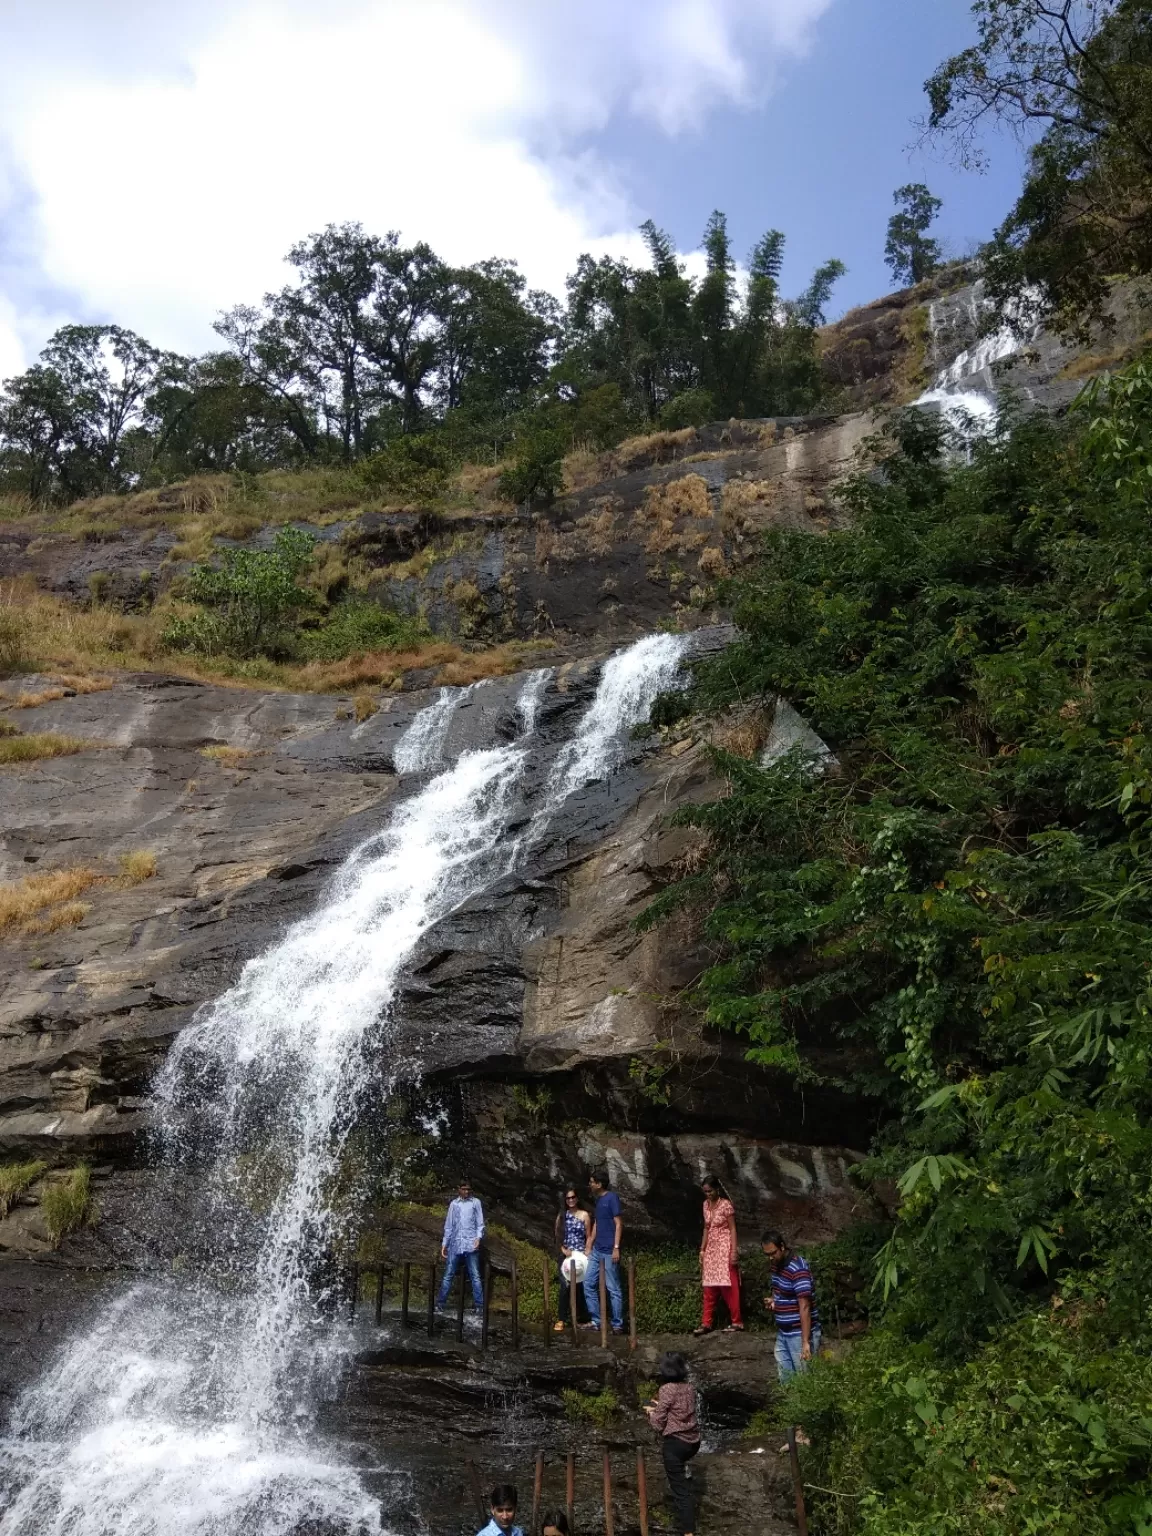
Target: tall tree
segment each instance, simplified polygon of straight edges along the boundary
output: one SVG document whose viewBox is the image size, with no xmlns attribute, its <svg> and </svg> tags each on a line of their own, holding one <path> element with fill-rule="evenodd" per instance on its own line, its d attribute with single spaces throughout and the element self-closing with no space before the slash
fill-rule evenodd
<svg viewBox="0 0 1152 1536">
<path fill-rule="evenodd" d="M 950 137 L 963 164 L 982 161 L 980 135 L 988 122 L 1002 122 L 1027 137 L 1041 133 L 1032 150 L 1023 192 L 987 251 L 988 284 L 1005 317 L 1026 325 L 1047 316 L 1068 334 L 1084 334 L 1089 322 L 1104 315 L 1112 276 L 1144 277 L 1152 265 L 1152 0 L 975 0 L 976 43 L 943 63 L 926 84 L 929 106 L 926 133 Z"/>
<path fill-rule="evenodd" d="M 939 242 L 928 236 L 927 232 L 943 204 L 922 182 L 904 185 L 893 194 L 898 211 L 889 218 L 885 248 L 885 261 L 898 283 L 917 284 L 932 273 L 940 263 L 941 253 Z"/>
</svg>

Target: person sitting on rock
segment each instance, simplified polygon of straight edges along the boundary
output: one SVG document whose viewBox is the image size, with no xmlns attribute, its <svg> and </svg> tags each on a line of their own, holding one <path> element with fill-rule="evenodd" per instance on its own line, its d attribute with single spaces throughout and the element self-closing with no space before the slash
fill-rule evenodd
<svg viewBox="0 0 1152 1536">
<path fill-rule="evenodd" d="M 492 1489 L 490 1496 L 491 1520 L 483 1527 L 477 1536 L 524 1536 L 522 1528 L 515 1523 L 518 1500 L 517 1490 L 513 1484 L 500 1484 Z"/>
<path fill-rule="evenodd" d="M 609 1174 L 601 1168 L 590 1175 L 589 1186 L 595 1202 L 595 1213 L 585 1246 L 588 1264 L 584 1280 L 585 1299 L 590 1319 L 588 1327 L 599 1328 L 601 1324 L 598 1285 L 601 1267 L 605 1277 L 605 1287 L 610 1301 L 612 1331 L 618 1334 L 623 1332 L 623 1298 L 619 1272 L 622 1226 L 621 1205 L 618 1197 L 609 1187 Z"/>
<path fill-rule="evenodd" d="M 483 1305 L 483 1292 L 480 1270 L 479 1249 L 485 1235 L 485 1218 L 480 1200 L 471 1193 L 470 1181 L 465 1178 L 459 1183 L 457 1196 L 449 1203 L 443 1233 L 441 1255 L 447 1262 L 437 1299 L 437 1307 L 443 1310 L 461 1260 L 466 1264 L 471 1283 L 474 1309 L 480 1311 Z"/>
<path fill-rule="evenodd" d="M 583 1257 L 586 1248 L 591 1220 L 589 1213 L 580 1205 L 580 1197 L 576 1184 L 569 1184 L 564 1188 L 562 1205 L 555 1222 L 554 1233 L 560 1251 L 559 1276 L 560 1280 L 558 1318 L 554 1326 L 554 1332 L 562 1332 L 569 1321 L 576 1325 L 580 1319 L 571 1317 L 573 1288 L 570 1278 L 564 1275 L 564 1260 L 577 1255 L 577 1282 L 581 1279 L 584 1266 Z"/>
</svg>

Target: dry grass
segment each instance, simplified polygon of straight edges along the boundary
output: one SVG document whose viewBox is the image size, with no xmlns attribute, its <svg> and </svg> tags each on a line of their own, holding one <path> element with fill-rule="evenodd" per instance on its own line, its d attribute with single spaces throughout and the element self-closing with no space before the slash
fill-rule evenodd
<svg viewBox="0 0 1152 1536">
<path fill-rule="evenodd" d="M 725 483 L 721 495 L 721 522 L 724 527 L 738 532 L 746 529 L 763 525 L 766 520 L 765 514 L 777 495 L 779 487 L 772 481 L 760 480 L 732 479 Z"/>
<path fill-rule="evenodd" d="M 719 579 L 727 574 L 727 566 L 722 549 L 717 546 L 708 546 L 701 551 L 698 561 L 699 570 L 704 574 L 713 579 Z"/>
<path fill-rule="evenodd" d="M 362 723 L 374 716 L 379 710 L 379 702 L 365 691 L 356 695 L 353 701 L 353 714 L 356 721 Z"/>
<path fill-rule="evenodd" d="M 157 856 L 152 850 L 134 850 L 123 853 L 119 856 L 118 863 L 121 873 L 120 883 L 125 886 L 134 886 L 154 877 L 157 869 Z"/>
<path fill-rule="evenodd" d="M 751 760 L 759 755 L 768 741 L 775 713 L 758 706 L 753 706 L 730 716 L 716 725 L 711 734 L 712 744 L 737 756 Z"/>
<path fill-rule="evenodd" d="M 58 686 L 51 686 L 40 691 L 32 693 L 22 691 L 11 703 L 11 707 L 17 709 L 36 708 L 46 703 L 55 701 L 67 696 L 65 688 Z"/>
<path fill-rule="evenodd" d="M 596 453 L 586 446 L 578 447 L 563 460 L 565 491 L 572 492 L 633 471 L 637 469 L 670 462 L 683 457 L 690 446 L 698 441 L 698 432 L 693 426 L 675 431 L 662 431 L 630 438 L 608 452 Z"/>
<path fill-rule="evenodd" d="M 680 553 L 688 553 L 705 542 L 706 534 L 698 529 L 686 529 L 680 526 L 684 521 L 711 522 L 711 506 L 706 482 L 699 475 L 690 474 L 668 482 L 647 487 L 643 504 L 637 514 L 638 519 L 649 527 L 644 547 L 647 553 L 656 555 L 675 550 Z"/>
<path fill-rule="evenodd" d="M 29 875 L 18 881 L 0 885 L 0 935 L 42 936 L 78 925 L 91 909 L 90 904 L 78 898 L 99 889 L 126 889 L 154 877 L 157 869 L 157 857 L 151 850 L 135 850 L 120 854 L 117 863 L 119 874 L 114 876 L 91 865 L 78 865 Z"/>
<path fill-rule="evenodd" d="M 93 866 L 82 865 L 69 868 L 32 874 L 16 882 L 0 884 L 0 933 L 41 934 L 81 921 L 87 909 L 77 898 L 105 878 Z M 70 914 L 61 920 L 62 913 Z M 78 917 L 74 913 L 82 908 Z"/>
<path fill-rule="evenodd" d="M 499 494 L 499 482 L 507 466 L 503 462 L 492 465 L 467 464 L 459 470 L 448 488 L 447 499 L 452 505 L 461 505 L 482 515 L 513 515 L 516 505 Z"/>
<path fill-rule="evenodd" d="M 257 754 L 252 750 L 229 745 L 211 745 L 200 749 L 200 755 L 209 760 L 214 761 L 227 768 L 238 768 Z"/>
<path fill-rule="evenodd" d="M 4 766 L 70 755 L 91 749 L 99 744 L 84 739 L 53 732 L 28 733 L 0 737 L 0 766 Z"/>
</svg>

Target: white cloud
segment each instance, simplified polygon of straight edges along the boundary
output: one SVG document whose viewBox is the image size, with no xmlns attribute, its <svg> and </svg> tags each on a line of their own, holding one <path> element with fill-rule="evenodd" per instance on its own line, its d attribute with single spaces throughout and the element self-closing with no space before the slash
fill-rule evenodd
<svg viewBox="0 0 1152 1536">
<path fill-rule="evenodd" d="M 286 281 L 283 254 L 294 240 L 330 221 L 350 220 L 428 240 L 450 260 L 514 254 L 532 281 L 558 291 L 580 249 L 636 250 L 639 211 L 629 206 L 603 159 L 591 157 L 582 139 L 618 114 L 634 114 L 674 133 L 698 126 L 716 102 L 749 102 L 770 85 L 776 62 L 802 48 L 812 22 L 832 0 L 331 0 L 322 16 L 311 0 L 38 0 L 0 0 L 0 228 L 0 368 L 36 346 L 61 316 L 117 319 L 161 344 L 192 350 L 211 344 L 214 313 Z"/>
</svg>

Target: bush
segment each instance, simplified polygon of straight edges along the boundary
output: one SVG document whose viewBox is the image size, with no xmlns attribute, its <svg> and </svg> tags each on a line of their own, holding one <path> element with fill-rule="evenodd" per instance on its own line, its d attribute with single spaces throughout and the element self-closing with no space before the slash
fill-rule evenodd
<svg viewBox="0 0 1152 1536">
<path fill-rule="evenodd" d="M 310 561 L 315 542 L 314 536 L 289 526 L 277 531 L 271 551 L 232 549 L 224 551 L 219 566 L 196 565 L 187 578 L 185 596 L 201 606 L 201 612 L 172 620 L 164 634 L 164 644 L 171 649 L 248 658 L 262 655 L 271 657 L 291 655 L 295 642 L 294 619 L 313 602 L 298 580 Z"/>
<path fill-rule="evenodd" d="M 399 613 L 364 600 L 347 600 L 333 608 L 322 627 L 305 633 L 301 641 L 301 649 L 309 660 L 335 661 L 360 652 L 416 650 L 430 638 L 429 630 L 421 618 Z"/>
<path fill-rule="evenodd" d="M 698 388 L 682 392 L 666 402 L 657 415 L 657 426 L 667 430 L 678 430 L 690 427 L 699 427 L 717 419 L 717 408 L 713 397 L 707 389 Z"/>
<path fill-rule="evenodd" d="M 441 437 L 431 434 L 414 434 L 394 438 L 382 449 L 363 460 L 357 471 L 358 477 L 368 489 L 390 496 L 410 498 L 414 500 L 433 500 L 444 493 L 450 476 L 458 466 L 458 459 Z"/>
<path fill-rule="evenodd" d="M 94 744 L 83 739 L 52 732 L 23 734 L 15 733 L 0 736 L 0 765 L 16 764 L 78 753 L 88 749 Z"/>
<path fill-rule="evenodd" d="M 612 1388 L 605 1388 L 598 1393 L 586 1394 L 576 1389 L 564 1389 L 561 1394 L 566 1416 L 572 1423 L 586 1423 L 602 1429 L 608 1428 L 621 1411 L 620 1399 Z"/>
<path fill-rule="evenodd" d="M 519 503 L 552 500 L 564 482 L 563 458 L 568 446 L 564 434 L 558 431 L 545 430 L 528 436 L 519 444 L 513 462 L 501 475 L 499 491 L 502 496 Z"/>
</svg>

